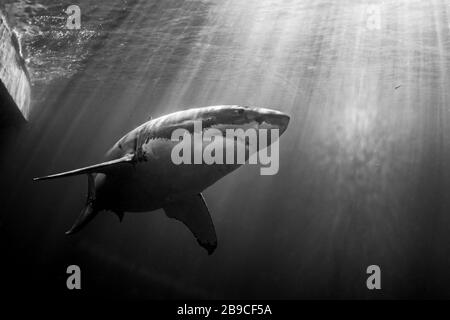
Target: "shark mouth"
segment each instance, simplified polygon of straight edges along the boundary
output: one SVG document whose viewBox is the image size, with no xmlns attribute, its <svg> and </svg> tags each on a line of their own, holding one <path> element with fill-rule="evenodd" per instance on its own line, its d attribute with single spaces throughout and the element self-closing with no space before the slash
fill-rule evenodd
<svg viewBox="0 0 450 320">
<path fill-rule="evenodd" d="M 158 139 L 171 140 L 173 132 L 178 129 L 183 129 L 190 134 L 199 133 L 203 134 L 206 131 L 210 129 L 216 129 L 221 132 L 223 137 L 226 137 L 226 129 L 241 129 L 245 131 L 249 129 L 259 130 L 260 129 L 274 129 L 273 125 L 263 120 L 260 121 L 254 120 L 250 122 L 239 124 L 219 124 L 207 119 L 207 120 L 190 121 L 185 123 L 168 126 L 161 128 L 152 128 L 150 124 L 142 128 L 138 134 L 137 141 L 144 141 L 145 144 L 154 139 Z M 196 131 L 195 123 L 201 123 L 201 131 Z"/>
<path fill-rule="evenodd" d="M 151 122 L 146 125 L 141 127 L 135 136 L 133 149 L 134 159 L 137 163 L 147 161 L 147 154 L 144 150 L 144 146 L 155 140 L 173 141 L 172 135 L 175 130 L 181 129 L 192 135 L 196 133 L 200 134 L 202 138 L 206 131 L 214 128 L 216 131 L 215 137 L 221 136 L 226 139 L 232 138 L 235 142 L 243 143 L 247 153 L 250 149 L 251 139 L 246 137 L 247 130 L 253 130 L 257 131 L 261 129 L 276 129 L 273 125 L 263 120 L 259 121 L 253 120 L 240 124 L 219 124 L 214 121 L 207 119 L 209 120 L 191 120 L 181 124 L 179 123 L 162 128 L 158 128 L 157 124 Z M 243 136 L 231 134 L 231 138 L 228 134 L 229 130 L 243 130 L 244 134 Z M 256 135 L 257 139 L 255 152 L 259 150 L 258 135 Z M 266 145 L 270 145 L 271 136 L 269 133 L 266 141 L 270 142 Z M 118 146 L 122 151 L 123 147 L 119 142 Z"/>
</svg>

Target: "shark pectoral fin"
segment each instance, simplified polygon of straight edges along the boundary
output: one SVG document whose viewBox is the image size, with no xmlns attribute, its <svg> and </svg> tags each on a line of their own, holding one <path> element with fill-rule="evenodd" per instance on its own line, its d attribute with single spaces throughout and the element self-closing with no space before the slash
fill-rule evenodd
<svg viewBox="0 0 450 320">
<path fill-rule="evenodd" d="M 184 223 L 194 235 L 201 246 L 206 249 L 209 255 L 213 253 L 217 246 L 217 239 L 215 229 L 208 209 L 202 195 L 198 193 L 198 195 L 189 196 L 173 202 L 165 206 L 164 209 L 168 217 L 176 219 Z"/>
<path fill-rule="evenodd" d="M 34 178 L 34 181 L 54 179 L 84 174 L 99 173 L 106 173 L 110 170 L 116 168 L 121 165 L 125 163 L 135 163 L 135 156 L 132 154 L 127 154 L 121 158 L 105 162 L 87 167 L 77 169 L 61 173 L 51 175 L 42 177 Z"/>
</svg>

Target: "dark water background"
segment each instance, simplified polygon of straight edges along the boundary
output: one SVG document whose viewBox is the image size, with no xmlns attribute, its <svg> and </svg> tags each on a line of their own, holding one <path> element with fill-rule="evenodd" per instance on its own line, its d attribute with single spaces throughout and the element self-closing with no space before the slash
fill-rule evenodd
<svg viewBox="0 0 450 320">
<path fill-rule="evenodd" d="M 197 0 L 19 1 L 2 0 L 22 41 L 33 82 L 33 115 L 20 137 L 2 150 L 0 228 L 2 276 L 10 294 L 51 296 L 74 295 L 112 297 L 175 298 L 408 298 L 450 297 L 450 285 L 449 138 L 449 21 L 450 5 L 449 1 L 385 0 L 380 6 L 380 29 L 367 28 L 369 1 L 234 0 L 216 1 Z M 118 138 L 148 118 L 189 107 L 219 104 L 260 105 L 290 113 L 291 125 L 280 141 L 280 174 L 260 177 L 257 166 L 244 166 L 204 192 L 219 236 L 219 247 L 213 256 L 207 256 L 186 228 L 159 211 L 149 214 L 127 214 L 121 225 L 113 214 L 101 214 L 82 232 L 70 238 L 64 235 L 85 203 L 86 183 L 84 176 L 40 184 L 31 182 L 31 177 L 96 163 Z M 80 294 L 65 290 L 65 268 L 70 264 L 80 264 L 84 286 Z M 82 9 L 82 30 L 66 30 L 63 10 L 73 3 Z M 366 289 L 366 268 L 373 263 L 382 267 L 382 291 L 373 292 Z"/>
</svg>

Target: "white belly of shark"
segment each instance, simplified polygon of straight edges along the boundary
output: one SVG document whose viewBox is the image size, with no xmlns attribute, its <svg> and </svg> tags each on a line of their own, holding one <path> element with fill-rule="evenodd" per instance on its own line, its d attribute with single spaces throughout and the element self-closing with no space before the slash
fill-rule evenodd
<svg viewBox="0 0 450 320">
<path fill-rule="evenodd" d="M 178 142 L 171 139 L 173 131 L 180 128 L 193 135 L 195 122 L 202 121 L 206 128 L 214 128 L 222 130 L 235 128 L 276 129 L 282 134 L 287 128 L 289 117 L 285 114 L 275 110 L 237 106 L 211 106 L 180 111 L 151 120 L 136 128 L 119 140 L 107 154 L 107 161 L 87 167 L 33 179 L 44 180 L 86 174 L 88 178 L 88 194 L 86 205 L 70 230 L 65 234 L 72 234 L 80 230 L 101 211 L 113 211 L 122 220 L 125 212 L 153 211 L 162 207 L 168 216 L 183 222 L 192 232 L 201 246 L 211 254 L 217 246 L 217 237 L 211 217 L 201 192 L 226 175 L 239 167 L 242 163 L 224 163 L 202 164 L 187 163 L 175 164 L 171 153 Z M 228 140 L 224 134 L 217 139 L 223 139 L 224 148 L 233 144 L 236 149 L 239 144 L 244 144 L 248 152 L 248 147 L 244 141 Z M 201 153 L 208 143 L 204 143 L 192 145 L 192 154 Z"/>
<path fill-rule="evenodd" d="M 221 178 L 239 167 L 239 164 L 212 164 L 208 165 L 202 164 L 174 164 L 171 157 L 173 148 L 178 142 L 165 139 L 152 139 L 147 143 L 142 145 L 142 159 L 131 166 L 121 167 L 115 175 L 100 174 L 96 176 L 97 196 L 100 200 L 103 196 L 111 200 L 104 205 L 104 209 L 116 211 L 141 212 L 161 208 L 163 204 L 188 195 L 197 195 Z M 197 151 L 193 150 L 192 155 Z"/>
</svg>

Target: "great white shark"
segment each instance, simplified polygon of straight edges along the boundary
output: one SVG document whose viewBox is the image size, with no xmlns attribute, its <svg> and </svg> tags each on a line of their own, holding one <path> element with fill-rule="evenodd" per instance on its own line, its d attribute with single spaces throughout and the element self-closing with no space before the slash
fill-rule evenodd
<svg viewBox="0 0 450 320">
<path fill-rule="evenodd" d="M 202 194 L 204 190 L 226 175 L 238 168 L 241 164 L 174 164 L 171 158 L 171 151 L 177 142 L 170 139 L 175 129 L 185 129 L 188 134 L 194 134 L 194 123 L 201 121 L 203 131 L 213 128 L 219 130 L 224 138 L 227 129 L 278 129 L 280 135 L 286 130 L 290 119 L 288 115 L 279 111 L 263 108 L 231 105 L 196 108 L 176 112 L 153 119 L 139 126 L 122 137 L 107 153 L 105 162 L 74 170 L 37 178 L 33 180 L 46 180 L 86 174 L 88 179 L 88 193 L 85 207 L 67 234 L 72 234 L 80 230 L 101 211 L 113 211 L 122 220 L 125 212 L 145 212 L 163 208 L 167 215 L 184 223 L 195 236 L 199 244 L 211 254 L 217 246 L 216 232 L 208 209 Z"/>
</svg>

